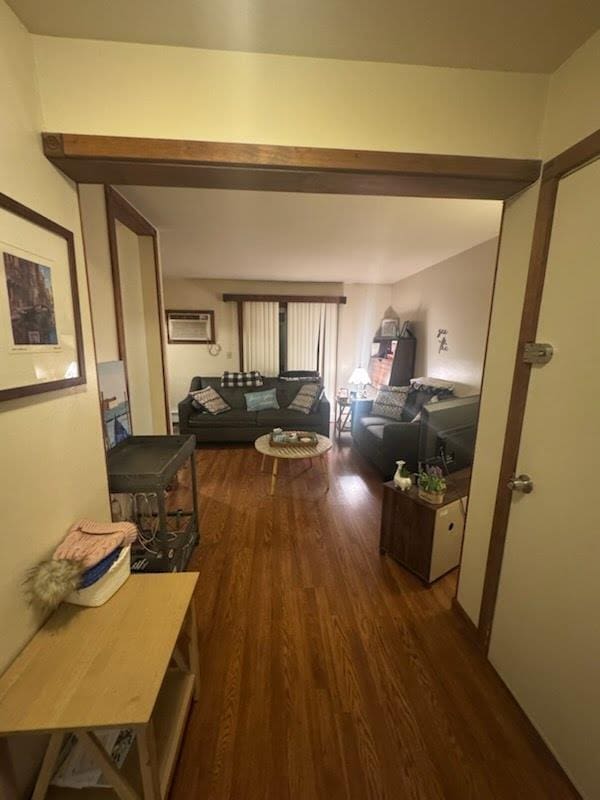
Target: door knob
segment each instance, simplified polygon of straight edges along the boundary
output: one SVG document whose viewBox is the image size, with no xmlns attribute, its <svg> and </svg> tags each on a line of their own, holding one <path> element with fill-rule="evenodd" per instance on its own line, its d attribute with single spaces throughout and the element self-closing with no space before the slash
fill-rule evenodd
<svg viewBox="0 0 600 800">
<path fill-rule="evenodd" d="M 521 475 L 515 476 L 507 483 L 508 487 L 511 491 L 525 493 L 523 494 L 528 494 L 532 492 L 534 487 L 532 480 L 527 474 L 519 474 Z"/>
</svg>

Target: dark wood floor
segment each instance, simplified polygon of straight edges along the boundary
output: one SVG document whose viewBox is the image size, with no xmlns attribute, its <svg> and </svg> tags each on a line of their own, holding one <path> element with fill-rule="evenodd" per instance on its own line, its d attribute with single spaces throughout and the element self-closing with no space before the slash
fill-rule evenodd
<svg viewBox="0 0 600 800">
<path fill-rule="evenodd" d="M 304 472 L 301 462 L 282 466 L 276 498 L 268 497 L 268 477 L 259 473 L 260 458 L 251 446 L 198 449 L 202 541 L 191 566 L 200 572 L 196 601 L 200 638 L 203 692 L 192 711 L 170 800 L 364 800 L 376 798 L 428 800 L 455 799 L 559 800 L 576 797 L 549 757 L 530 735 L 518 708 L 470 640 L 465 624 L 450 608 L 457 576 L 449 575 L 429 589 L 377 550 L 381 492 L 379 476 L 347 445 L 330 453 L 331 491 L 326 496 L 317 468 Z"/>
</svg>

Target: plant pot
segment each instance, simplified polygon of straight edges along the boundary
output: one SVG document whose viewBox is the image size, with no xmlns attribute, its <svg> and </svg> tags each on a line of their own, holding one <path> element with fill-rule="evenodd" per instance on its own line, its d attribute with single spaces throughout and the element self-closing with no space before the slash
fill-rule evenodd
<svg viewBox="0 0 600 800">
<path fill-rule="evenodd" d="M 430 492 L 418 487 L 418 494 L 419 498 L 423 499 L 430 503 L 435 504 L 441 504 L 444 500 L 445 492 Z"/>
</svg>

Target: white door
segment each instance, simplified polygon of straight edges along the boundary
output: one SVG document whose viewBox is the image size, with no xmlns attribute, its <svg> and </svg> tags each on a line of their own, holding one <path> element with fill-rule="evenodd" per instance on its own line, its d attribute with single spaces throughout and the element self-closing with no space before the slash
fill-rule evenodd
<svg viewBox="0 0 600 800">
<path fill-rule="evenodd" d="M 600 799 L 600 160 L 560 180 L 537 338 L 538 342 L 550 342 L 556 351 L 551 363 L 532 369 L 517 472 L 529 474 L 535 486 L 532 494 L 513 496 L 490 648 L 491 661 L 548 744 L 584 798 Z"/>
</svg>

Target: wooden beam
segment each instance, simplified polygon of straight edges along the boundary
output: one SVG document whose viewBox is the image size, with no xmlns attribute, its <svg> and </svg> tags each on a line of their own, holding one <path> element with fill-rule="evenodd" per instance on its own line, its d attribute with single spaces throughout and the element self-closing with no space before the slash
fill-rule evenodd
<svg viewBox="0 0 600 800">
<path fill-rule="evenodd" d="M 290 302 L 319 303 L 346 304 L 347 300 L 346 296 L 328 295 L 292 295 L 270 294 L 235 294 L 223 293 L 223 302 L 235 302 L 239 303 L 248 302 L 273 302 L 286 303 Z"/>
<path fill-rule="evenodd" d="M 525 188 L 539 177 L 541 163 L 537 160 L 305 147 L 236 143 L 119 137 L 61 133 L 43 133 L 44 155 L 76 182 L 220 188 L 300 192 L 470 198 L 503 200 Z"/>
</svg>

